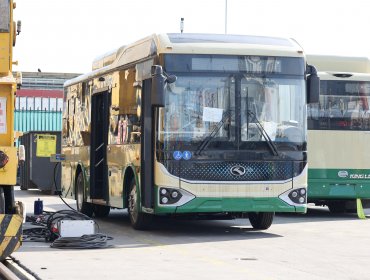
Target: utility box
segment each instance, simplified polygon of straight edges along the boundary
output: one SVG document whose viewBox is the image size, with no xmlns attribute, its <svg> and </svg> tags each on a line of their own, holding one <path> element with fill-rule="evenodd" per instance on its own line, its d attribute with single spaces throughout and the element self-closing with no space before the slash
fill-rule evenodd
<svg viewBox="0 0 370 280">
<path fill-rule="evenodd" d="M 50 156 L 53 154 L 60 153 L 61 149 L 61 131 L 31 131 L 23 134 L 19 139 L 19 144 L 25 146 L 25 161 L 19 163 L 19 183 L 22 190 L 36 188 L 46 193 L 53 194 L 58 190 L 60 190 L 61 172 L 60 164 L 50 161 Z"/>
</svg>

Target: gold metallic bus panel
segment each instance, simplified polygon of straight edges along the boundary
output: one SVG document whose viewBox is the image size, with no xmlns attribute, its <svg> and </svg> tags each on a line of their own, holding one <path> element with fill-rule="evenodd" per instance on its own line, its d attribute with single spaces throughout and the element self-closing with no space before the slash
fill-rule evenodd
<svg viewBox="0 0 370 280">
<path fill-rule="evenodd" d="M 132 68 L 121 71 L 112 73 L 112 95 L 111 100 L 112 108 L 117 109 L 117 113 L 122 114 L 136 114 L 136 110 L 137 106 L 135 88 L 133 87 L 135 80 L 135 68 Z"/>
<path fill-rule="evenodd" d="M 108 178 L 109 182 L 110 205 L 116 207 L 123 208 L 123 197 L 125 190 L 123 185 L 124 177 L 124 171 L 128 166 L 132 166 L 136 167 L 140 166 L 140 144 L 126 144 L 122 145 L 109 145 L 107 151 L 107 160 L 109 176 Z"/>
</svg>

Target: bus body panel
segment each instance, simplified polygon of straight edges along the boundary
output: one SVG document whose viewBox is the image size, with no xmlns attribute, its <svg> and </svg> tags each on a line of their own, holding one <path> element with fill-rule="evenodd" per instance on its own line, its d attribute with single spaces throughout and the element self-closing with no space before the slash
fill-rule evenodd
<svg viewBox="0 0 370 280">
<path fill-rule="evenodd" d="M 308 177 L 309 182 L 308 195 L 309 199 L 322 199 L 326 198 L 333 199 L 341 199 L 370 198 L 370 169 L 365 168 L 370 161 L 370 155 L 361 147 L 366 147 L 370 140 L 370 133 L 361 131 L 337 131 L 309 130 L 308 135 L 308 149 L 310 153 Z M 332 143 L 335 138 L 335 144 Z"/>
</svg>

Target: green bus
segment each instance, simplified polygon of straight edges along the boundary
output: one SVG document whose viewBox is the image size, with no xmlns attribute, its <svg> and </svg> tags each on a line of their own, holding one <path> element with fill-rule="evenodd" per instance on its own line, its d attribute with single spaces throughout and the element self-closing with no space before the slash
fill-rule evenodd
<svg viewBox="0 0 370 280">
<path fill-rule="evenodd" d="M 93 71 L 66 82 L 64 88 L 64 100 L 62 148 L 65 160 L 62 164 L 62 189 L 64 196 L 77 199 L 77 210 L 89 215 L 106 216 L 111 208 L 127 208 L 132 226 L 136 229 L 143 229 L 149 226 L 154 215 L 187 216 L 196 216 L 204 218 L 248 216 L 253 228 L 266 229 L 270 227 L 275 212 L 292 212 L 305 213 L 307 205 L 307 125 L 306 106 L 308 101 L 314 102 L 318 99 L 319 81 L 315 68 L 306 64 L 305 56 L 301 48 L 293 39 L 251 36 L 204 34 L 162 34 L 150 36 L 96 59 L 93 64 Z"/>
<path fill-rule="evenodd" d="M 370 207 L 370 154 L 365 151 L 370 142 L 370 62 L 368 58 L 354 57 L 346 57 L 315 55 L 307 55 L 308 62 L 313 64 L 319 70 L 320 84 L 320 94 L 319 103 L 308 105 L 308 149 L 309 153 L 308 202 L 318 205 L 327 205 L 330 211 L 334 213 L 356 212 L 356 199 L 361 199 L 364 207 Z"/>
</svg>

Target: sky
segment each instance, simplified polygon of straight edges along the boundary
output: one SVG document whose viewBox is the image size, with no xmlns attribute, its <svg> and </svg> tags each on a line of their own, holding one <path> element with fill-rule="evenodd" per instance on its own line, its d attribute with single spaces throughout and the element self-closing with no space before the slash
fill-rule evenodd
<svg viewBox="0 0 370 280">
<path fill-rule="evenodd" d="M 119 47 L 133 42 L 154 33 L 172 33 L 180 32 L 180 19 L 184 17 L 184 33 L 225 33 L 225 14 L 227 2 L 226 32 L 230 34 L 255 35 L 294 38 L 302 46 L 306 53 L 370 57 L 370 38 L 368 29 L 370 25 L 370 1 L 365 0 L 211 0 L 48 0 L 15 0 L 17 7 L 14 13 L 14 19 L 22 21 L 22 32 L 17 38 L 13 59 L 20 63 L 12 70 L 36 72 L 38 68 L 43 72 L 76 73 L 85 73 L 90 71 L 94 58 Z"/>
</svg>

